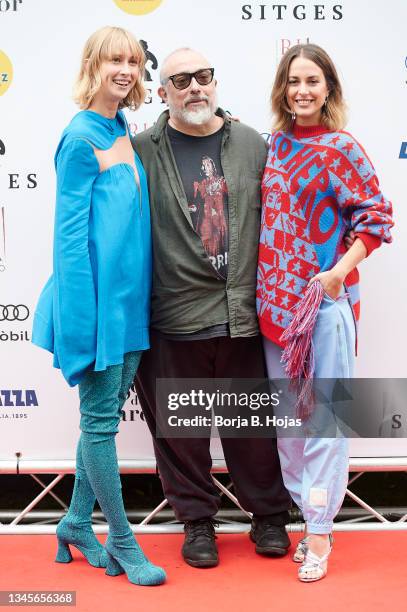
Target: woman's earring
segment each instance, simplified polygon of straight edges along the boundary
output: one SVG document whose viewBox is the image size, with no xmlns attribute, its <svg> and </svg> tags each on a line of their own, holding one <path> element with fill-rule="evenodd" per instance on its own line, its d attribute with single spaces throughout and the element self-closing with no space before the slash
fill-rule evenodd
<svg viewBox="0 0 407 612">
<path fill-rule="evenodd" d="M 293 111 L 291 112 L 292 122 L 295 122 L 296 117 L 296 113 Z"/>
</svg>

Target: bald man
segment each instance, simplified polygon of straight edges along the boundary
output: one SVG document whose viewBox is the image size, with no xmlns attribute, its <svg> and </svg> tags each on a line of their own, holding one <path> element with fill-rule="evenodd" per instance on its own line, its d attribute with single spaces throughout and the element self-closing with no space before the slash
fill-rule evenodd
<svg viewBox="0 0 407 612">
<path fill-rule="evenodd" d="M 208 438 L 156 438 L 157 416 L 169 407 L 156 404 L 156 378 L 266 378 L 262 346 L 258 332 L 255 302 L 256 274 L 261 204 L 260 184 L 266 157 L 266 145 L 258 133 L 244 124 L 231 121 L 217 104 L 215 70 L 199 52 L 186 48 L 176 50 L 167 57 L 161 68 L 159 94 L 169 109 L 160 115 L 155 126 L 134 138 L 133 144 L 144 164 L 149 179 L 153 241 L 153 278 L 151 328 L 151 349 L 144 353 L 137 375 L 137 391 L 146 420 L 153 436 L 157 463 L 165 494 L 179 521 L 185 522 L 185 540 L 182 550 L 185 561 L 195 567 L 211 567 L 218 564 L 218 553 L 215 541 L 214 520 L 221 500 L 210 474 L 211 460 Z M 283 484 L 275 439 L 223 438 L 222 443 L 225 458 L 239 503 L 253 514 L 251 536 L 258 553 L 274 556 L 285 556 L 290 544 L 285 528 L 289 518 L 290 498 Z"/>
</svg>

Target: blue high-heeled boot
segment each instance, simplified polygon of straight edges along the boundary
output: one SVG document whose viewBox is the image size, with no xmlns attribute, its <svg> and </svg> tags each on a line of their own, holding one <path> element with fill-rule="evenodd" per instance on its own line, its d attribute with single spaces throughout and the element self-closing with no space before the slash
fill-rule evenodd
<svg viewBox="0 0 407 612">
<path fill-rule="evenodd" d="M 132 583 L 138 585 L 151 586 L 165 583 L 166 575 L 162 568 L 154 565 L 147 559 L 141 549 L 136 542 L 132 533 L 121 536 L 116 535 L 112 536 L 109 535 L 105 545 L 108 559 L 106 574 L 110 576 L 115 576 L 126 573 L 128 580 Z M 137 550 L 133 550 L 136 543 Z"/>
<path fill-rule="evenodd" d="M 161 584 L 167 579 L 163 569 L 152 564 L 148 561 L 134 537 L 124 510 L 115 441 L 121 414 L 121 409 L 139 362 L 140 353 L 127 353 L 123 365 L 109 366 L 105 371 L 89 372 L 79 386 L 80 398 L 82 441 L 82 458 L 89 481 L 109 525 L 109 534 L 106 544 L 108 563 L 106 574 L 112 576 L 126 573 L 129 581 L 135 584 L 148 586 Z"/>
<path fill-rule="evenodd" d="M 102 545 L 97 539 L 92 529 L 91 517 L 96 499 L 87 476 L 83 465 L 82 454 L 81 437 L 77 446 L 76 464 L 76 471 L 74 488 L 68 512 L 59 523 L 57 527 L 56 533 L 58 541 L 58 549 L 56 558 L 56 562 L 63 563 L 68 563 L 73 560 L 69 545 L 76 547 L 85 557 L 91 566 L 102 568 L 106 568 L 108 559 L 106 551 Z"/>
</svg>

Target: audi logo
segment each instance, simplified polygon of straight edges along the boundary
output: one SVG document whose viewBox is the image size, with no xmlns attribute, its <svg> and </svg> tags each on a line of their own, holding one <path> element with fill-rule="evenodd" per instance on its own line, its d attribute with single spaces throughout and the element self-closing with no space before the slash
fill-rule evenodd
<svg viewBox="0 0 407 612">
<path fill-rule="evenodd" d="M 17 305 L 13 305 L 9 304 L 10 305 L 0 305 L 0 321 L 24 321 L 28 318 L 30 313 L 28 307 L 22 304 Z"/>
</svg>

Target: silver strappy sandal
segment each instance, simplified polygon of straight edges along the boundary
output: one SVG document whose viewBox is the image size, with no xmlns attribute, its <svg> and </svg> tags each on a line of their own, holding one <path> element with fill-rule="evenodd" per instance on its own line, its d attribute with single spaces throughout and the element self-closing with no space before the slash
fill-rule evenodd
<svg viewBox="0 0 407 612">
<path fill-rule="evenodd" d="M 301 539 L 298 543 L 295 551 L 292 557 L 292 560 L 297 563 L 301 563 L 304 562 L 305 557 L 307 549 L 308 537 L 310 536 L 305 536 L 305 537 Z"/>
<path fill-rule="evenodd" d="M 307 544 L 304 561 L 298 571 L 298 577 L 301 582 L 312 582 L 320 580 L 327 575 L 328 558 L 332 550 L 333 540 L 332 534 L 329 534 L 329 541 L 330 545 L 329 550 L 326 554 L 320 557 L 308 549 Z"/>
</svg>

